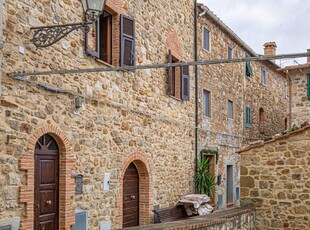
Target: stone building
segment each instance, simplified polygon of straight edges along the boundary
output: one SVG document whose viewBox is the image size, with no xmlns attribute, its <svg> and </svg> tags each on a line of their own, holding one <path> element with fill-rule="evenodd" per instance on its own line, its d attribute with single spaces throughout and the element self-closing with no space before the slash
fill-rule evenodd
<svg viewBox="0 0 310 230">
<path fill-rule="evenodd" d="M 129 0 L 106 0 L 105 13 L 101 17 L 102 26 L 111 30 L 112 38 L 106 37 L 105 50 L 96 51 L 97 40 L 90 35 L 85 36 L 88 43 L 86 53 L 84 43 L 85 37 L 82 31 L 74 32 L 54 45 L 43 49 L 38 49 L 31 43 L 32 33 L 28 28 L 36 26 L 82 22 L 84 15 L 80 0 L 34 1 L 9 0 L 4 3 L 4 31 L 2 94 L 0 100 L 0 144 L 0 186 L 1 190 L 0 207 L 1 221 L 9 222 L 19 218 L 21 229 L 33 229 L 35 225 L 44 224 L 43 217 L 37 220 L 40 205 L 51 208 L 43 211 L 49 214 L 47 226 L 58 225 L 62 229 L 69 229 L 75 222 L 75 215 L 87 217 L 89 229 L 97 229 L 101 226 L 106 229 L 114 229 L 133 224 L 143 225 L 152 221 L 152 210 L 155 204 L 164 207 L 174 205 L 180 196 L 194 191 L 194 144 L 193 140 L 194 114 L 193 93 L 186 99 L 168 94 L 167 69 L 162 69 L 95 73 L 31 76 L 19 81 L 7 75 L 13 72 L 104 67 L 136 64 L 140 65 L 160 63 L 167 63 L 169 50 L 178 60 L 189 61 L 194 57 L 192 43 L 193 25 L 193 3 L 185 0 L 152 2 Z M 35 173 L 39 170 L 50 179 L 55 174 L 53 183 L 58 185 L 52 192 L 42 191 L 42 197 L 33 193 L 43 186 L 45 178 L 41 185 L 35 184 L 40 177 Z M 128 53 L 119 51 L 123 45 L 121 35 L 129 41 L 135 56 L 127 58 Z M 136 194 L 130 194 L 131 190 L 122 189 L 133 174 L 133 178 L 139 176 L 140 184 L 132 182 Z M 76 191 L 75 176 L 83 176 L 83 190 Z M 121 21 L 126 24 L 136 28 L 129 31 L 120 26 Z M 188 74 L 192 82 L 193 71 L 191 67 Z M 132 210 L 127 208 L 128 199 L 132 200 L 131 205 Z M 158 16 L 157 12 L 170 12 L 163 16 Z M 50 156 L 50 160 L 44 159 L 45 155 Z M 46 162 L 42 169 L 38 167 Z M 59 173 L 50 173 L 59 169 Z M 105 34 L 97 32 L 100 37 Z M 81 106 L 79 97 L 83 98 Z M 127 213 L 134 210 L 134 214 Z"/>
<path fill-rule="evenodd" d="M 271 136 L 285 129 L 284 120 L 288 115 L 288 100 L 285 93 L 286 79 L 285 74 L 276 71 L 279 67 L 272 61 L 255 61 L 244 63 L 231 63 L 203 66 L 199 66 L 199 101 L 200 105 L 199 122 L 200 126 L 199 147 L 211 159 L 216 167 L 214 172 L 217 177 L 217 201 L 219 209 L 239 205 L 239 184 L 240 177 L 239 154 L 234 153 L 246 143 Z M 199 60 L 209 60 L 243 58 L 247 55 L 253 57 L 259 56 L 212 12 L 205 5 L 200 5 L 200 13 L 204 16 L 199 17 Z M 264 56 L 276 56 L 276 46 L 274 42 L 264 43 Z M 217 154 L 208 154 L 214 150 Z"/>
<path fill-rule="evenodd" d="M 244 206 L 256 207 L 256 227 L 258 230 L 263 229 L 269 230 L 286 229 L 308 229 L 310 225 L 309 212 L 310 198 L 309 194 L 310 184 L 310 176 L 309 172 L 310 162 L 310 147 L 309 143 L 310 137 L 310 126 L 308 125 L 298 130 L 281 135 L 267 141 L 262 141 L 246 147 L 239 151 L 241 158 L 241 205 Z"/>
<path fill-rule="evenodd" d="M 174 205 L 180 196 L 194 192 L 195 132 L 194 71 L 192 67 L 138 70 L 134 71 L 90 72 L 65 74 L 33 75 L 15 78 L 11 73 L 68 69 L 89 69 L 116 66 L 126 66 L 185 61 L 192 61 L 194 57 L 194 19 L 193 15 L 194 1 L 164 1 L 106 0 L 104 11 L 94 30 L 85 35 L 83 31 L 75 31 L 49 48 L 37 49 L 30 40 L 33 34 L 30 27 L 78 22 L 83 21 L 84 15 L 80 0 L 34 1 L 5 0 L 3 10 L 3 57 L 0 104 L 0 227 L 10 225 L 15 229 L 34 229 L 41 225 L 53 229 L 68 229 L 77 222 L 87 224 L 89 229 L 115 229 L 133 225 L 144 225 L 152 222 L 152 210 L 155 206 L 166 207 Z M 244 142 L 277 132 L 283 128 L 276 120 L 286 116 L 286 106 L 282 94 L 285 80 L 280 73 L 273 72 L 276 66 L 271 62 L 228 64 L 199 68 L 200 82 L 200 126 L 199 148 L 218 153 L 219 157 L 216 173 L 219 177 L 218 195 L 224 195 L 226 190 L 226 168 L 233 172 L 234 183 L 229 186 L 234 190 L 229 195 L 233 203 L 237 204 L 239 183 L 238 156 L 234 152 Z M 199 46 L 199 58 L 210 59 L 226 58 L 228 44 L 232 47 L 233 57 L 243 57 L 245 51 L 252 56 L 258 56 L 230 30 L 211 17 L 211 12 L 199 19 L 199 32 L 207 25 L 211 33 L 211 52 L 206 52 Z M 211 91 L 211 118 L 203 115 L 203 90 Z M 227 118 L 228 99 L 233 103 L 232 109 L 233 119 Z M 266 86 L 262 86 L 260 77 L 263 65 L 265 69 Z M 227 207 L 225 196 L 219 208 Z"/>
<path fill-rule="evenodd" d="M 300 125 L 305 122 L 310 122 L 310 58 L 308 57 L 306 64 L 295 65 L 293 66 L 288 66 L 284 68 L 279 69 L 279 71 L 285 73 L 288 78 L 289 82 L 288 87 L 288 94 L 290 99 L 289 102 L 289 120 L 287 121 L 288 125 L 287 126 L 291 127 L 294 125 Z M 310 50 L 307 51 L 310 52 Z"/>
</svg>

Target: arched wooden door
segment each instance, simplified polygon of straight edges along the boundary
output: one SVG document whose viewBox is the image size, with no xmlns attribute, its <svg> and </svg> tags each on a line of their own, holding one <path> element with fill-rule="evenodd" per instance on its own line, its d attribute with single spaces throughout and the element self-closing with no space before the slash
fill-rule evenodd
<svg viewBox="0 0 310 230">
<path fill-rule="evenodd" d="M 35 213 L 34 220 L 35 230 L 58 230 L 58 226 L 59 194 L 59 150 L 58 146 L 56 142 L 50 135 L 46 134 L 39 138 L 35 148 L 35 192 L 34 209 Z"/>
<path fill-rule="evenodd" d="M 139 175 L 136 166 L 132 162 L 128 167 L 125 173 L 123 181 L 123 227 L 129 227 L 138 226 L 139 224 Z"/>
</svg>

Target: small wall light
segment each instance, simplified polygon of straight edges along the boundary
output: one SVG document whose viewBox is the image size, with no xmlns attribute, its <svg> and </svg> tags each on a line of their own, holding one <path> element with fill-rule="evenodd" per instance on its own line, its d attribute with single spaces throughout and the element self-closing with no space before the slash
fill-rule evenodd
<svg viewBox="0 0 310 230">
<path fill-rule="evenodd" d="M 75 101 L 75 107 L 76 109 L 80 109 L 82 107 L 83 103 L 82 96 L 81 98 L 80 96 L 76 98 Z"/>
</svg>

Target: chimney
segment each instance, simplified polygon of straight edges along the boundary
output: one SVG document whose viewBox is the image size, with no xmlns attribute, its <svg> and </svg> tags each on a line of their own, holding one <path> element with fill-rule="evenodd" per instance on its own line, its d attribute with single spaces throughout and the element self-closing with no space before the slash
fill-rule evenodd
<svg viewBox="0 0 310 230">
<path fill-rule="evenodd" d="M 268 42 L 264 44 L 264 56 L 275 56 L 276 54 L 276 50 L 277 46 L 275 42 Z"/>
<path fill-rule="evenodd" d="M 310 64 L 310 49 L 307 49 L 307 55 L 308 53 L 307 59 L 307 63 Z"/>
</svg>

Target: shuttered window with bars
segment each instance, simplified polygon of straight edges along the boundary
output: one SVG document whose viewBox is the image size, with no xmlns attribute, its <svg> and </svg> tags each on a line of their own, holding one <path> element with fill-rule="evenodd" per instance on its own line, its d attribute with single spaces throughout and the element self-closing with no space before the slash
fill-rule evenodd
<svg viewBox="0 0 310 230">
<path fill-rule="evenodd" d="M 176 67 L 169 67 L 168 70 L 168 95 L 175 97 L 184 101 L 189 101 L 190 95 L 190 83 L 189 70 L 189 66 L 184 66 L 178 67 L 180 66 Z M 179 60 L 172 56 L 171 50 L 169 50 L 168 55 L 168 63 L 177 63 L 181 60 Z"/>
<path fill-rule="evenodd" d="M 93 25 L 90 30 L 86 35 L 85 39 L 85 43 L 86 53 L 99 59 L 107 63 L 113 65 L 112 60 L 116 57 L 120 57 L 119 64 L 120 62 L 120 66 L 135 66 L 135 21 L 127 16 L 120 15 L 120 39 L 119 46 L 120 50 L 113 47 L 113 39 L 118 39 L 119 33 L 116 32 L 118 29 L 113 28 L 113 22 L 112 24 L 113 17 L 119 17 L 117 16 L 113 16 L 107 12 L 105 10 L 100 17 Z"/>
</svg>

